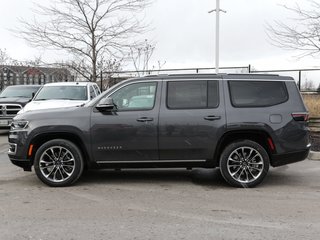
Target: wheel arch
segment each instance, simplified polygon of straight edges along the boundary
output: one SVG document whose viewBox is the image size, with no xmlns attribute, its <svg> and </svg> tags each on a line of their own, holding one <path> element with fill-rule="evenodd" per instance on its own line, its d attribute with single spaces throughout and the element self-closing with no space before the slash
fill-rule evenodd
<svg viewBox="0 0 320 240">
<path fill-rule="evenodd" d="M 32 165 L 37 151 L 40 147 L 42 145 L 46 142 L 56 139 L 62 139 L 67 140 L 75 144 L 79 149 L 83 156 L 84 162 L 84 167 L 88 167 L 90 156 L 87 148 L 82 140 L 77 134 L 64 132 L 57 132 L 53 133 L 42 133 L 35 136 L 31 141 L 29 145 L 33 145 L 31 156 L 29 156 L 29 153 L 27 153 L 29 158 L 32 162 Z"/>
<path fill-rule="evenodd" d="M 216 150 L 214 154 L 213 161 L 213 163 L 215 167 L 219 166 L 220 158 L 221 155 L 224 149 L 231 143 L 236 141 L 245 140 L 250 140 L 256 142 L 262 146 L 265 149 L 269 156 L 269 157 L 271 161 L 272 155 L 272 154 L 276 152 L 275 146 L 272 138 L 266 131 L 260 130 L 252 130 L 248 131 L 238 130 L 240 131 L 234 130 L 236 131 L 230 131 L 225 133 L 220 139 L 217 145 Z"/>
</svg>

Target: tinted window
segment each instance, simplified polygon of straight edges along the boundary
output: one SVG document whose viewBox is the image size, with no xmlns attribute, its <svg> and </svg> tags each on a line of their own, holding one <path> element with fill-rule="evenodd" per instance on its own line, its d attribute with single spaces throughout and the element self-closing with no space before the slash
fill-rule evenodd
<svg viewBox="0 0 320 240">
<path fill-rule="evenodd" d="M 99 95 L 101 93 L 99 87 L 97 85 L 93 85 L 93 86 L 95 90 L 97 95 Z"/>
<path fill-rule="evenodd" d="M 208 81 L 208 106 L 209 108 L 213 108 L 218 107 L 219 103 L 218 85 L 218 81 Z"/>
<path fill-rule="evenodd" d="M 87 88 L 84 86 L 44 86 L 39 92 L 35 98 L 34 101 L 41 100 L 59 99 L 72 100 L 86 100 L 88 99 L 87 94 Z"/>
<path fill-rule="evenodd" d="M 33 93 L 36 93 L 40 87 L 38 86 L 33 87 L 27 86 L 9 86 L 1 92 L 0 97 L 1 98 L 9 98 L 13 97 L 24 98 L 31 98 Z"/>
<path fill-rule="evenodd" d="M 90 92 L 90 99 L 96 98 L 95 97 L 96 95 L 94 90 L 93 87 L 94 86 L 90 86 L 89 90 Z"/>
<path fill-rule="evenodd" d="M 150 82 L 146 83 L 139 83 L 131 84 L 120 89 L 111 95 L 110 97 L 112 97 L 114 102 L 117 106 L 118 110 L 149 110 L 153 108 L 154 106 L 156 90 L 157 83 L 155 82 Z"/>
<path fill-rule="evenodd" d="M 182 109 L 213 108 L 218 106 L 218 81 L 203 81 L 197 80 L 195 81 L 184 81 L 168 82 L 167 103 L 168 108 L 175 109 Z"/>
<path fill-rule="evenodd" d="M 286 88 L 285 83 L 281 82 L 271 81 L 229 81 L 229 86 L 231 97 L 231 101 L 233 106 L 240 107 L 263 107 L 270 106 L 282 103 L 288 100 L 288 94 Z"/>
</svg>

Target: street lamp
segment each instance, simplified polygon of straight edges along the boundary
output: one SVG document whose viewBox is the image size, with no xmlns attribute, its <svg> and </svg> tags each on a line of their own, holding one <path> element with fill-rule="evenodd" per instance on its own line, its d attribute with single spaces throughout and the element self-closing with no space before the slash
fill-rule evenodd
<svg viewBox="0 0 320 240">
<path fill-rule="evenodd" d="M 220 16 L 220 12 L 222 12 L 226 13 L 226 11 L 222 9 L 220 9 L 220 0 L 216 0 L 216 9 L 212 10 L 211 9 L 208 13 L 216 12 L 216 39 L 215 44 L 216 42 L 215 51 L 215 66 L 216 74 L 220 73 L 219 72 L 219 32 Z"/>
</svg>

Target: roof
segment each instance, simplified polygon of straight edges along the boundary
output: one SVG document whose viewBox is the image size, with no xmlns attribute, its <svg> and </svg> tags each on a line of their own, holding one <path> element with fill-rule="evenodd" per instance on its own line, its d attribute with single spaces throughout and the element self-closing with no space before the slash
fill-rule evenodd
<svg viewBox="0 0 320 240">
<path fill-rule="evenodd" d="M 56 82 L 54 83 L 48 83 L 43 86 L 85 86 L 95 84 L 92 82 Z"/>
<path fill-rule="evenodd" d="M 12 85 L 6 86 L 6 88 L 11 87 L 9 88 L 14 88 L 18 87 L 29 88 L 40 87 L 43 85 L 38 85 L 32 84 L 34 85 Z"/>
<path fill-rule="evenodd" d="M 0 71 L 1 71 L 6 68 L 16 73 L 22 73 L 22 74 L 30 70 L 37 71 L 38 71 L 44 74 L 62 73 L 68 75 L 71 73 L 65 68 L 49 67 L 40 67 L 24 66 L 6 65 L 0 65 Z"/>
<path fill-rule="evenodd" d="M 129 79 L 128 81 L 133 80 L 142 80 L 140 81 L 146 80 L 150 80 L 155 79 L 159 80 L 174 79 L 216 79 L 237 80 L 259 80 L 263 81 L 264 80 L 285 81 L 293 81 L 295 80 L 291 77 L 287 76 L 282 76 L 274 74 L 162 74 L 158 75 L 150 75 L 138 78 Z"/>
</svg>

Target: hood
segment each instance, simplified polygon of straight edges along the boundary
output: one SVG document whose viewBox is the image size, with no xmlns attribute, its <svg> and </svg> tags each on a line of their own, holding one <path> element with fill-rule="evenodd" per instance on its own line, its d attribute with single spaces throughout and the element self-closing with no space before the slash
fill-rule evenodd
<svg viewBox="0 0 320 240">
<path fill-rule="evenodd" d="M 30 101 L 30 98 L 20 97 L 11 97 L 9 98 L 0 98 L 0 104 L 7 103 L 11 103 L 24 105 Z"/>
<path fill-rule="evenodd" d="M 56 100 L 35 101 L 32 101 L 25 105 L 25 106 L 19 113 L 19 114 L 22 113 L 36 110 L 51 109 L 58 108 L 73 107 L 81 105 L 86 103 L 87 101 L 68 100 L 58 100 L 54 99 Z"/>
<path fill-rule="evenodd" d="M 76 120 L 82 119 L 87 121 L 89 116 L 90 116 L 91 108 L 89 107 L 66 107 L 64 108 L 57 108 L 45 109 L 23 112 L 22 112 L 14 117 L 14 120 L 20 120 L 35 121 L 33 120 L 39 121 L 44 123 L 42 124 L 51 125 L 50 121 L 54 121 L 57 124 L 62 124 L 68 119 L 72 119 L 71 122 L 73 122 Z"/>
</svg>

